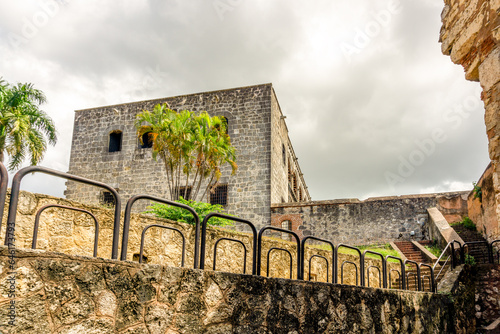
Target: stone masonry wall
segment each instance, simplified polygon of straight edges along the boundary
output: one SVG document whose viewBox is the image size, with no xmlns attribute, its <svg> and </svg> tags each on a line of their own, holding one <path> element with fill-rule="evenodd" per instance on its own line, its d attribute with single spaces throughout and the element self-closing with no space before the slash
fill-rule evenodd
<svg viewBox="0 0 500 334">
<path fill-rule="evenodd" d="M 495 205 L 495 190 L 493 184 L 493 169 L 491 163 L 476 184 L 481 188 L 481 198 L 476 198 L 473 191 L 468 195 L 468 208 L 469 216 L 474 223 L 476 224 L 477 228 L 489 242 L 500 239 L 500 234 Z"/>
<path fill-rule="evenodd" d="M 74 255 L 92 256 L 94 233 L 94 222 L 87 214 L 52 207 L 42 213 L 38 232 L 37 249 Z M 88 210 L 95 215 L 99 223 L 98 257 L 111 258 L 113 223 L 113 210 L 44 195 L 21 191 L 20 195 L 15 230 L 16 246 L 20 249 L 30 249 L 32 243 L 35 215 L 42 206 L 49 204 L 59 204 Z M 147 231 L 144 248 L 144 255 L 149 263 L 174 266 L 181 266 L 182 240 L 177 232 L 156 228 L 152 228 Z M 131 218 L 128 247 L 127 260 L 138 261 L 142 229 L 151 224 L 158 224 L 178 228 L 186 237 L 186 250 L 185 267 L 193 267 L 194 228 L 190 225 L 133 213 Z M 215 242 L 223 237 L 241 240 L 247 249 L 246 273 L 251 273 L 252 258 L 251 253 L 253 247 L 251 234 L 209 227 L 207 235 L 207 248 L 205 268 L 213 269 L 213 251 Z M 217 270 L 243 274 L 243 247 L 228 241 L 220 241 L 217 250 Z M 330 261 L 328 269 L 324 259 L 314 259 L 310 270 L 314 281 L 332 281 L 331 254 L 330 248 L 308 247 L 306 248 L 305 265 L 305 278 L 309 273 L 309 258 L 314 254 L 326 257 Z M 292 277 L 296 279 L 296 247 L 294 243 L 274 238 L 270 232 L 263 238 L 262 275 L 266 276 L 267 258 L 267 251 L 273 247 L 287 249 L 292 255 Z M 286 278 L 290 276 L 288 256 L 284 251 L 271 251 L 270 276 Z M 346 268 L 344 283 L 356 285 L 356 272 L 351 268 Z M 359 258 L 353 255 L 339 254 L 340 262 L 347 260 L 359 263 Z M 380 282 L 377 273 L 371 270 L 370 286 L 379 286 Z M 381 267 L 381 261 L 376 259 L 366 259 L 366 266 L 375 265 Z M 5 231 L 8 207 L 4 211 L 4 220 L 1 230 Z M 397 263 L 389 263 L 390 268 L 398 269 Z M 4 232 L 0 237 L 0 243 L 3 244 Z M 120 233 L 121 239 L 123 227 L 122 222 Z M 118 248 L 121 250 L 121 240 Z M 340 282 L 340 271 L 338 276 Z"/>
<path fill-rule="evenodd" d="M 288 129 L 277 98 L 273 90 L 271 98 L 271 109 L 272 113 L 271 124 L 272 128 L 271 137 L 271 203 L 303 202 L 311 200 L 305 181 L 288 135 Z"/>
<path fill-rule="evenodd" d="M 453 315 L 461 312 L 451 309 L 450 299 L 446 295 L 347 286 L 196 270 L 74 256 L 40 251 L 14 250 L 15 266 L 11 271 L 9 249 L 0 245 L 0 327 L 3 333 L 145 333 L 326 333 L 470 333 L 467 327 L 456 327 Z"/>
<path fill-rule="evenodd" d="M 206 110 L 212 115 L 224 116 L 228 119 L 229 133 L 233 144 L 237 151 L 237 161 L 239 168 L 236 175 L 230 177 L 230 167 L 224 168 L 221 183 L 228 183 L 228 212 L 239 215 L 261 226 L 268 224 L 270 219 L 271 187 L 271 102 L 272 88 L 271 84 L 166 98 L 76 111 L 75 118 L 69 173 L 103 182 L 117 189 L 124 203 L 130 196 L 144 193 L 167 198 L 164 167 L 161 162 L 154 161 L 149 148 L 139 148 L 134 121 L 137 114 L 143 110 L 151 110 L 156 104 L 167 102 L 172 109 L 198 111 Z M 102 194 L 100 189 L 68 181 L 66 197 L 95 205 Z M 122 131 L 122 151 L 108 152 L 109 134 L 115 130 Z"/>
<path fill-rule="evenodd" d="M 460 217 L 467 214 L 466 197 L 469 192 L 457 192 L 435 194 L 372 198 L 362 201 L 354 199 L 314 202 L 294 204 L 272 204 L 272 225 L 279 227 L 283 221 L 288 220 L 292 223 L 292 230 L 298 233 L 301 238 L 310 235 L 329 240 L 336 244 L 341 243 L 364 245 L 368 244 L 383 243 L 399 239 L 411 239 L 411 231 L 415 232 L 414 239 L 419 240 L 428 236 L 426 226 L 428 219 L 427 208 L 436 207 L 446 216 L 453 217 Z"/>
<path fill-rule="evenodd" d="M 481 95 L 485 108 L 485 119 L 486 131 L 489 143 L 489 154 L 491 161 L 493 194 L 494 202 L 492 206 L 496 216 L 497 235 L 492 238 L 498 238 L 500 219 L 500 80 L 500 0 L 445 0 L 445 6 L 442 13 L 442 24 L 440 39 L 443 54 L 449 55 L 453 63 L 463 65 L 465 72 L 465 79 L 473 81 L 479 81 L 483 91 Z"/>
</svg>

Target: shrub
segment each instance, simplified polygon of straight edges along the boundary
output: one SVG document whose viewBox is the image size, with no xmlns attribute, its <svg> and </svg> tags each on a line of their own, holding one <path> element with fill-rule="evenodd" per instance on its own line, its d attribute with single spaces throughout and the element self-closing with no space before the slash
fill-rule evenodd
<svg viewBox="0 0 500 334">
<path fill-rule="evenodd" d="M 153 205 L 148 207 L 144 213 L 154 213 L 157 217 L 185 223 L 195 225 L 195 221 L 194 218 L 190 212 L 182 208 L 169 205 L 168 204 L 154 203 Z M 186 200 L 181 197 L 176 202 L 193 208 L 198 215 L 201 222 L 207 214 L 214 212 L 228 214 L 224 212 L 224 208 L 220 205 L 213 205 L 208 203 L 193 201 L 195 200 Z M 208 226 L 231 226 L 233 225 L 231 221 L 217 217 L 213 217 L 208 222 Z"/>
<path fill-rule="evenodd" d="M 467 217 L 464 217 L 461 223 L 464 227 L 470 230 L 475 231 L 476 231 L 476 226 L 470 218 L 466 216 Z"/>
</svg>

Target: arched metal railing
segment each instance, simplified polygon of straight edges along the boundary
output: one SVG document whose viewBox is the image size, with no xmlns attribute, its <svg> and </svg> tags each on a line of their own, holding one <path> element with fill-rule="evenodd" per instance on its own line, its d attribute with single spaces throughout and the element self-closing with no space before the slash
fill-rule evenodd
<svg viewBox="0 0 500 334">
<path fill-rule="evenodd" d="M 14 235 L 15 227 L 21 180 L 29 173 L 42 173 L 65 179 L 82 183 L 106 189 L 115 197 L 115 205 L 113 231 L 112 253 L 111 256 L 112 259 L 117 259 L 118 253 L 118 248 L 120 224 L 120 220 L 121 200 L 116 190 L 110 186 L 106 184 L 78 176 L 53 170 L 48 168 L 36 166 L 31 166 L 19 170 L 14 176 L 12 184 L 8 215 L 8 228 L 6 232 L 5 244 L 7 245 L 9 234 Z"/>
<path fill-rule="evenodd" d="M 365 250 L 363 253 L 363 262 L 367 261 L 366 260 L 366 255 L 369 254 L 376 255 L 374 256 L 379 256 L 382 263 L 382 270 L 377 266 L 373 265 L 369 267 L 376 267 L 379 271 L 379 278 L 381 279 L 380 283 L 381 287 L 386 288 L 387 288 L 387 282 L 386 265 L 384 256 L 380 253 L 369 250 Z M 367 271 L 368 280 L 369 278 L 369 272 Z M 367 286 L 369 286 L 369 282 L 367 282 Z"/>
<path fill-rule="evenodd" d="M 215 242 L 214 246 L 213 261 L 213 269 L 215 272 L 216 268 L 216 267 L 217 247 L 220 241 L 228 241 L 235 242 L 239 244 L 243 247 L 244 254 L 243 255 L 243 274 L 247 273 L 246 272 L 247 253 L 247 249 L 244 243 L 240 240 L 235 239 L 231 238 L 223 237 L 224 238 L 220 238 Z"/>
<path fill-rule="evenodd" d="M 305 260 L 305 245 L 308 240 L 313 240 L 328 244 L 331 247 L 332 251 L 332 266 L 331 264 L 332 272 L 332 280 L 330 281 L 334 282 L 335 280 L 336 273 L 335 272 L 335 247 L 333 243 L 325 239 L 317 238 L 313 236 L 308 236 L 304 238 L 303 238 L 300 243 L 301 251 L 301 269 L 302 267 L 301 277 L 304 278 L 305 272 L 304 274 Z M 310 265 L 311 257 L 309 260 L 309 276 L 310 274 L 311 267 Z M 327 272 L 327 282 L 328 282 L 329 277 Z M 327 270 L 328 272 L 328 259 L 327 261 Z"/>
<path fill-rule="evenodd" d="M 97 219 L 94 214 L 87 210 L 79 208 L 73 207 L 57 204 L 49 204 L 40 208 L 37 212 L 35 216 L 35 221 L 33 233 L 32 245 L 32 249 L 36 249 L 37 240 L 39 224 L 40 218 L 43 211 L 50 208 L 60 208 L 73 211 L 85 213 L 93 218 L 95 230 L 94 237 L 93 257 L 97 257 L 98 246 L 99 224 Z"/>
<path fill-rule="evenodd" d="M 124 217 L 123 231 L 122 242 L 121 257 L 119 258 L 123 261 L 126 260 L 127 256 L 128 238 L 129 234 L 131 213 L 132 207 L 135 202 L 140 199 L 145 199 L 154 201 L 185 209 L 192 214 L 195 221 L 195 229 L 194 262 L 193 268 L 198 270 L 199 231 L 200 223 L 198 215 L 194 209 L 186 205 L 168 200 L 158 197 L 147 195 L 137 195 L 130 198 L 127 202 Z"/>
<path fill-rule="evenodd" d="M 295 239 L 297 251 L 296 250 L 297 262 L 297 279 L 302 279 L 301 274 L 301 266 L 300 262 L 301 256 L 300 239 L 296 233 L 289 230 L 279 228 L 271 226 L 266 226 L 261 229 L 258 234 L 257 241 L 258 246 L 257 247 L 257 275 L 260 275 L 261 271 L 261 267 L 262 245 L 262 239 L 263 233 L 267 230 L 272 230 L 292 235 Z"/>
<path fill-rule="evenodd" d="M 336 250 L 336 256 L 338 259 L 339 249 L 342 248 L 347 248 L 353 250 L 357 252 L 359 256 L 359 262 L 360 266 L 359 269 L 360 273 L 359 275 L 360 281 L 360 285 L 364 287 L 364 266 L 363 255 L 361 251 L 361 250 L 356 247 L 344 244 L 340 243 L 342 244 L 337 245 Z M 337 283 L 338 278 L 336 276 L 335 279 L 334 283 Z M 347 262 L 351 262 L 352 263 L 351 261 L 344 261 L 342 265 Z M 336 267 L 335 271 L 337 274 L 338 270 Z M 334 262 L 336 263 L 339 261 L 337 260 Z M 356 270 L 358 269 L 356 265 Z"/>
<path fill-rule="evenodd" d="M 218 213 L 209 213 L 204 217 L 202 224 L 201 240 L 200 263 L 200 269 L 204 269 L 205 265 L 206 241 L 206 233 L 208 222 L 211 218 L 217 217 L 245 224 L 251 228 L 252 233 L 253 237 L 252 264 L 252 275 L 255 275 L 257 272 L 257 258 L 258 254 L 257 245 L 258 244 L 257 239 L 257 231 L 254 225 L 250 221 L 236 217 L 231 216 Z"/>
<path fill-rule="evenodd" d="M 289 264 L 289 279 L 292 279 L 293 267 L 293 260 L 292 255 L 290 251 L 286 249 L 278 247 L 272 247 L 268 250 L 267 255 L 267 261 L 266 272 L 266 276 L 269 277 L 270 261 L 270 257 L 271 251 L 276 250 L 278 250 L 287 253 L 289 256 L 290 261 Z"/>
<path fill-rule="evenodd" d="M 181 267 L 184 267 L 185 261 L 185 239 L 184 235 L 179 229 L 163 225 L 157 224 L 150 224 L 144 228 L 141 234 L 141 239 L 139 257 L 139 263 L 143 263 L 143 257 L 145 238 L 147 230 L 153 227 L 154 227 L 171 230 L 178 232 L 180 234 L 182 241 L 181 263 Z"/>
</svg>

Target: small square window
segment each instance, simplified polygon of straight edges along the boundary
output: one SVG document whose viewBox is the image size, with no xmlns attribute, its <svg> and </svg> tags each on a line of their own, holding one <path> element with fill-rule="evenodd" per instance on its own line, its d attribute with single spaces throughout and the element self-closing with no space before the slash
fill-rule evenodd
<svg viewBox="0 0 500 334">
<path fill-rule="evenodd" d="M 209 197 L 210 195 L 210 204 L 214 205 L 216 204 L 223 205 L 223 206 L 227 205 L 227 197 L 228 185 L 226 184 L 222 184 L 217 186 L 214 190 L 210 192 Z"/>
<path fill-rule="evenodd" d="M 115 204 L 115 199 L 114 195 L 111 192 L 105 191 L 101 193 L 100 203 L 101 205 L 110 206 L 114 206 Z"/>
</svg>

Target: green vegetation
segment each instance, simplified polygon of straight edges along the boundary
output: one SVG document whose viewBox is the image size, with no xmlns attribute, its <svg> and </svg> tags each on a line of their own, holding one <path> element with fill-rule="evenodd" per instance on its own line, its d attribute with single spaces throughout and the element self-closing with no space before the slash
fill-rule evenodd
<svg viewBox="0 0 500 334">
<path fill-rule="evenodd" d="M 482 190 L 480 186 L 478 186 L 476 182 L 473 182 L 473 197 L 474 199 L 478 198 L 481 203 L 482 201 Z"/>
<path fill-rule="evenodd" d="M 468 229 L 472 231 L 476 231 L 477 230 L 476 226 L 472 220 L 469 217 L 465 216 L 461 221 L 450 225 L 453 226 L 461 225 Z"/>
<path fill-rule="evenodd" d="M 435 244 L 431 245 L 433 246 L 423 246 L 435 256 L 439 258 L 442 252 L 442 249 Z"/>
<path fill-rule="evenodd" d="M 385 244 L 383 245 L 368 245 L 356 246 L 362 252 L 369 250 L 374 252 L 381 253 L 385 258 L 388 254 L 395 257 L 399 257 L 399 253 L 390 246 L 390 244 Z M 346 254 L 358 256 L 358 252 L 354 250 L 349 248 L 342 247 L 338 250 L 340 254 Z M 331 250 L 331 246 L 324 244 L 311 244 L 312 247 L 314 247 L 326 250 Z M 365 256 L 371 259 L 380 259 L 380 256 L 375 255 L 370 253 Z M 397 260 L 389 259 L 389 261 L 393 262 L 397 262 Z"/>
<path fill-rule="evenodd" d="M 465 255 L 465 264 L 468 264 L 472 266 L 476 265 L 476 263 L 475 259 L 472 255 L 466 254 Z"/>
<path fill-rule="evenodd" d="M 142 144 L 150 144 L 152 148 L 153 159 L 159 158 L 163 161 L 167 177 L 167 188 L 170 194 L 170 198 L 175 199 L 182 195 L 186 199 L 192 199 L 203 198 L 216 187 L 221 176 L 221 168 L 226 164 L 231 165 L 233 175 L 237 170 L 235 149 L 232 145 L 228 134 L 226 121 L 223 117 L 211 116 L 205 111 L 196 114 L 188 110 L 174 111 L 165 103 L 156 105 L 151 112 L 146 110 L 136 116 L 135 125 L 138 131 L 137 135 Z"/>
<path fill-rule="evenodd" d="M 155 203 L 147 208 L 149 209 L 143 213 L 153 213 L 158 217 L 188 224 L 195 225 L 195 221 L 190 212 L 182 208 L 169 205 L 168 204 Z M 186 205 L 194 209 L 198 215 L 201 223 L 205 216 L 210 213 L 214 212 L 227 214 L 221 205 L 213 205 L 206 203 L 190 200 L 186 200 L 181 197 L 176 202 Z M 231 226 L 233 225 L 231 221 L 217 217 L 215 217 L 208 220 L 208 226 Z"/>
<path fill-rule="evenodd" d="M 46 98 L 43 92 L 34 88 L 32 84 L 24 84 L 10 85 L 0 78 L 0 161 L 3 162 L 6 154 L 10 156 L 9 169 L 12 170 L 19 168 L 25 159 L 29 157 L 31 165 L 36 165 L 40 163 L 47 148 L 46 136 L 50 145 L 55 145 L 57 140 L 55 126 L 51 118 L 43 111 L 39 109 L 41 104 L 46 103 Z"/>
</svg>

